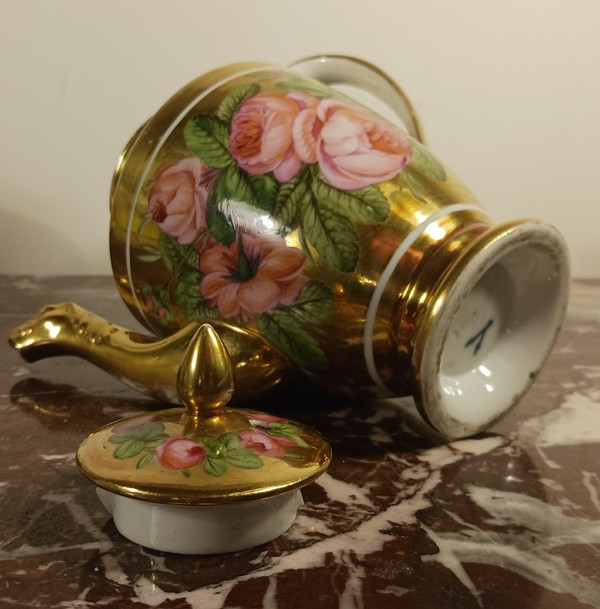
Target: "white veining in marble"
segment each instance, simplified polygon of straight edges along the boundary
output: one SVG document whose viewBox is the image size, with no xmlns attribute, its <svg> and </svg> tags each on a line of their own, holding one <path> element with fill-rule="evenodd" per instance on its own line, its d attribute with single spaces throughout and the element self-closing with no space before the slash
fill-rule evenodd
<svg viewBox="0 0 600 609">
<path fill-rule="evenodd" d="M 586 489 L 588 490 L 591 502 L 594 506 L 596 510 L 600 513 L 600 499 L 599 495 L 600 489 L 600 480 L 597 474 L 593 472 L 586 471 L 582 471 L 582 482 Z"/>
<path fill-rule="evenodd" d="M 585 443 L 600 443 L 600 408 L 598 404 L 600 400 L 600 389 L 594 388 L 585 393 L 578 391 L 567 395 L 559 408 L 528 420 L 521 424 L 515 434 L 519 444 L 533 444 L 539 447 L 561 446 Z"/>
<path fill-rule="evenodd" d="M 39 455 L 43 460 L 48 461 L 57 461 L 55 460 L 61 461 L 63 460 L 74 461 L 77 453 L 71 452 L 72 453 L 58 454 L 41 454 Z"/>
<path fill-rule="evenodd" d="M 600 587 L 598 583 L 577 573 L 557 550 L 564 549 L 571 544 L 600 544 L 600 524 L 596 521 L 564 515 L 560 507 L 549 505 L 535 498 L 522 494 L 472 486 L 468 490 L 472 500 L 490 515 L 487 524 L 506 527 L 506 531 L 501 532 L 470 527 L 457 533 L 439 533 L 434 537 L 441 553 L 423 559 L 437 561 L 453 571 L 459 579 L 465 577 L 462 563 L 481 562 L 509 569 L 545 588 L 556 592 L 572 594 L 581 602 L 587 603 L 594 607 L 600 607 Z M 479 599 L 479 591 L 475 591 L 474 596 Z M 524 534 L 522 527 L 526 528 L 528 532 Z M 472 581 L 468 588 L 473 589 Z"/>
<path fill-rule="evenodd" d="M 102 554 L 101 560 L 104 568 L 105 577 L 111 581 L 123 585 L 128 585 L 130 582 L 129 578 L 125 573 L 113 554 L 109 553 Z"/>
<path fill-rule="evenodd" d="M 454 573 L 457 578 L 469 591 L 476 600 L 479 606 L 483 607 L 480 593 L 466 571 L 461 561 L 461 557 L 456 553 L 452 544 L 445 543 L 444 535 L 439 535 L 421 522 L 421 527 L 425 530 L 432 541 L 437 545 L 439 552 L 432 556 L 425 556 L 421 558 L 425 562 L 436 561 Z"/>
<path fill-rule="evenodd" d="M 412 591 L 409 589 L 398 586 L 390 585 L 380 591 L 380 593 L 385 594 L 389 594 L 399 598 Z"/>
<path fill-rule="evenodd" d="M 422 476 L 423 481 L 417 492 L 411 497 L 392 505 L 362 522 L 353 530 L 318 541 L 291 554 L 272 558 L 271 563 L 260 569 L 239 577 L 232 581 L 224 581 L 217 585 L 179 593 L 166 592 L 143 576 L 133 583 L 137 600 L 150 606 L 155 606 L 169 599 L 183 598 L 195 609 L 210 609 L 221 607 L 230 590 L 239 582 L 258 577 L 270 577 L 269 596 L 274 596 L 272 578 L 286 571 L 316 568 L 324 565 L 328 557 L 349 571 L 346 587 L 340 593 L 340 606 L 346 609 L 363 609 L 360 585 L 364 577 L 364 568 L 360 563 L 359 558 L 380 550 L 385 542 L 395 538 L 390 531 L 390 524 L 407 524 L 416 522 L 416 513 L 431 506 L 428 494 L 441 482 L 440 468 L 460 460 L 468 455 L 488 453 L 502 444 L 503 438 L 491 437 L 477 440 L 468 440 L 456 442 L 451 445 L 436 447 L 424 452 L 420 457 L 424 469 L 430 472 L 428 476 Z M 330 485 L 339 496 L 362 495 L 360 488 L 349 484 L 338 485 L 337 480 L 335 485 Z M 262 604 L 267 609 L 269 605 Z"/>
<path fill-rule="evenodd" d="M 16 378 L 29 375 L 33 372 L 28 368 L 24 366 L 19 366 L 12 375 Z"/>
<path fill-rule="evenodd" d="M 374 505 L 362 488 L 357 485 L 348 483 L 333 477 L 327 472 L 319 478 L 316 483 L 323 488 L 326 493 L 328 498 L 332 501 L 338 501 L 345 504 L 357 504 L 366 506 L 372 508 Z"/>
</svg>

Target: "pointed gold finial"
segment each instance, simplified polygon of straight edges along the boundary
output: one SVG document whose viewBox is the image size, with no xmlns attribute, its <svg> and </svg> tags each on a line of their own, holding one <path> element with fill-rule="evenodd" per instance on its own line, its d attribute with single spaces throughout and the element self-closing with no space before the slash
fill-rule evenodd
<svg viewBox="0 0 600 609">
<path fill-rule="evenodd" d="M 188 415 L 194 419 L 218 416 L 224 412 L 224 408 L 231 398 L 235 387 L 234 368 L 226 348 L 218 334 L 210 324 L 203 324 L 199 328 L 190 342 L 178 371 L 176 388 L 179 398 L 187 410 Z"/>
</svg>

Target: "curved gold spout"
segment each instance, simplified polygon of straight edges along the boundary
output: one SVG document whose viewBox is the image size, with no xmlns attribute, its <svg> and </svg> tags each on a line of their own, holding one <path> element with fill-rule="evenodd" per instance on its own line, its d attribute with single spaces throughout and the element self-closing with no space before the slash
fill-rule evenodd
<svg viewBox="0 0 600 609">
<path fill-rule="evenodd" d="M 100 367 L 135 389 L 153 397 L 175 403 L 180 401 L 176 392 L 177 375 L 189 345 L 202 323 L 193 322 L 166 338 L 159 338 L 134 332 L 113 324 L 73 303 L 68 302 L 44 307 L 34 318 L 10 332 L 9 342 L 28 363 L 51 356 L 72 355 L 81 357 Z M 237 389 L 233 401 L 250 399 L 278 384 L 282 379 L 293 375 L 293 368 L 288 358 L 266 342 L 257 334 L 221 321 L 209 320 L 225 347 L 233 363 Z"/>
</svg>

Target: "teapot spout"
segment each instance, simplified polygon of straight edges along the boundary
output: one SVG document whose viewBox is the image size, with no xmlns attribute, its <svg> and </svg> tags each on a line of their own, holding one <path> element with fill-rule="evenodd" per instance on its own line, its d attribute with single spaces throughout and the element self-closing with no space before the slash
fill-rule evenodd
<svg viewBox="0 0 600 609">
<path fill-rule="evenodd" d="M 32 362 L 52 356 L 73 355 L 83 358 L 103 369 L 138 391 L 159 400 L 179 403 L 176 387 L 177 373 L 189 345 L 202 322 L 192 322 L 174 334 L 164 338 L 138 333 L 116 325 L 74 303 L 65 303 L 46 306 L 33 318 L 10 332 L 9 344 L 18 351 L 25 361 Z M 249 400 L 268 390 L 294 374 L 294 368 L 289 359 L 266 341 L 257 333 L 221 321 L 209 320 L 223 342 L 232 360 L 236 381 L 235 402 Z"/>
</svg>

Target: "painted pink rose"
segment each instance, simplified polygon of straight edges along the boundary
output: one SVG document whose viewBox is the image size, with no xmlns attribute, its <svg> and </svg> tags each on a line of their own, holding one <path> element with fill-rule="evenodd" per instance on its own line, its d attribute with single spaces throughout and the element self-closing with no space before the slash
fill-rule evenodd
<svg viewBox="0 0 600 609">
<path fill-rule="evenodd" d="M 159 319 L 163 319 L 167 317 L 168 313 L 167 309 L 163 307 L 157 307 L 152 295 L 148 294 L 144 299 L 144 303 Z"/>
<path fill-rule="evenodd" d="M 343 190 L 352 190 L 362 188 L 393 177 L 410 161 L 411 153 L 409 140 L 397 129 L 385 121 L 374 116 L 362 109 L 337 100 L 327 99 L 321 101 L 316 108 L 306 108 L 299 113 L 293 128 L 293 136 L 297 153 L 301 161 L 312 163 L 318 162 L 321 171 L 329 183 L 336 188 Z"/>
<path fill-rule="evenodd" d="M 308 280 L 302 273 L 306 258 L 303 252 L 299 249 L 288 247 L 282 237 L 270 234 L 258 235 L 239 233 L 238 239 L 228 246 L 216 244 L 204 251 L 201 256 L 200 267 L 204 275 L 200 285 L 201 295 L 209 301 L 210 306 L 216 306 L 222 318 L 230 318 L 239 315 L 246 320 L 272 309 L 281 304 L 288 305 L 293 303 Z"/>
<path fill-rule="evenodd" d="M 260 93 L 250 98 L 242 104 L 232 120 L 230 140 L 230 151 L 240 167 L 249 173 L 257 175 L 273 172 L 277 180 L 284 182 L 291 180 L 299 171 L 301 164 L 295 149 L 292 134 L 294 122 L 301 110 L 318 103 L 318 99 L 307 94 L 295 92 L 287 95 L 279 95 L 268 93 Z"/>
<path fill-rule="evenodd" d="M 281 457 L 285 455 L 287 446 L 297 446 L 296 442 L 287 438 L 281 437 L 276 438 L 260 430 L 243 431 L 239 435 L 241 444 L 253 452 L 259 454 L 274 457 Z"/>
<path fill-rule="evenodd" d="M 169 470 L 178 470 L 191 467 L 202 461 L 206 455 L 205 451 L 198 443 L 186 438 L 182 436 L 174 436 L 167 440 L 157 448 L 154 457 L 156 462 L 162 467 Z"/>
<path fill-rule="evenodd" d="M 177 238 L 180 243 L 185 244 L 192 243 L 206 228 L 206 203 L 210 187 L 216 176 L 215 170 L 205 165 L 196 157 L 189 157 L 178 161 L 164 163 L 157 170 L 154 182 L 149 193 L 149 209 L 156 224 L 166 233 Z"/>
<path fill-rule="evenodd" d="M 242 415 L 243 414 L 253 423 L 257 422 L 269 424 L 270 423 L 284 423 L 288 420 L 268 413 L 252 411 L 242 411 Z"/>
</svg>

